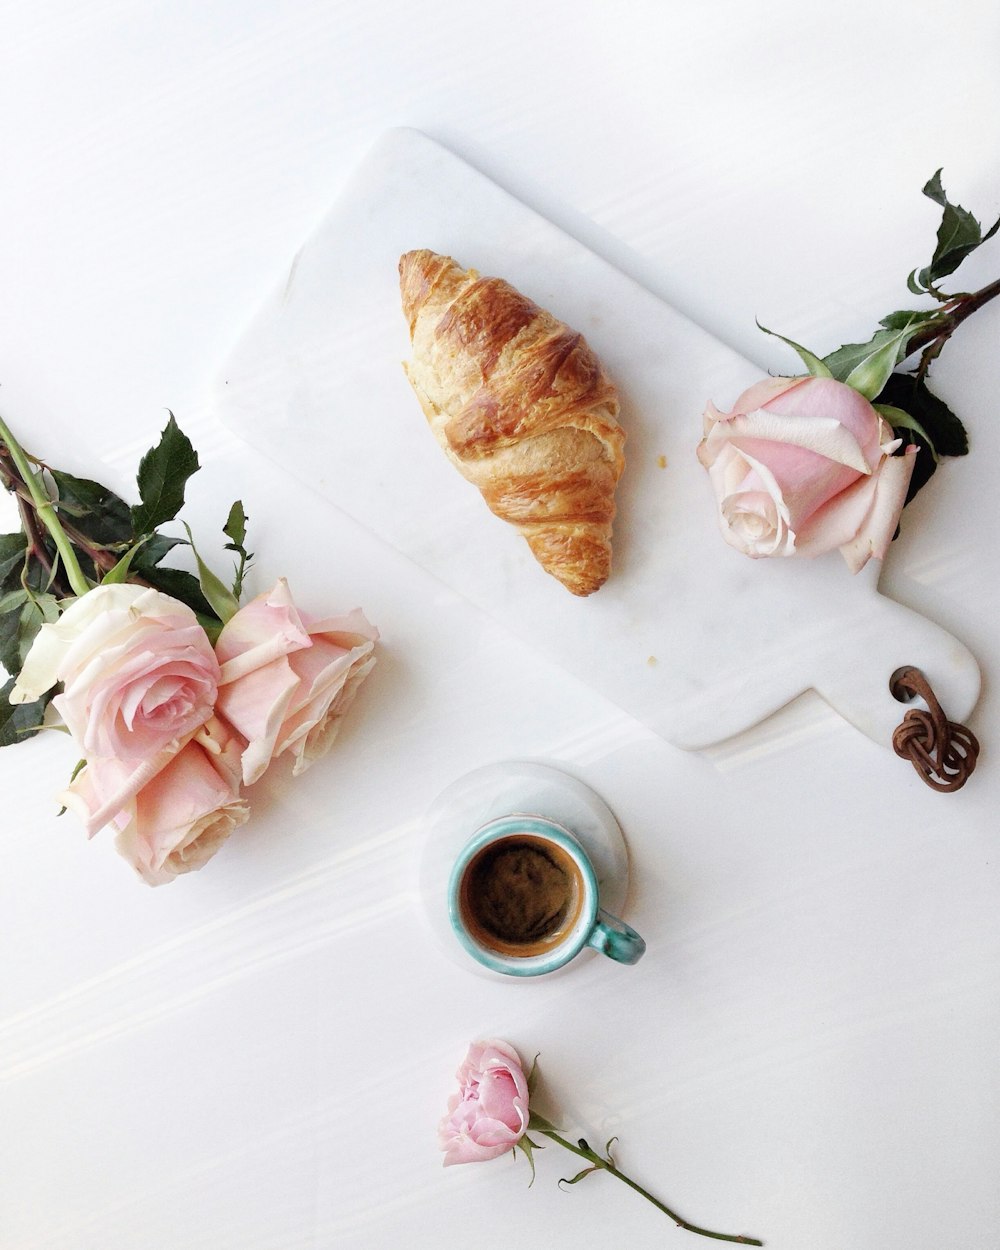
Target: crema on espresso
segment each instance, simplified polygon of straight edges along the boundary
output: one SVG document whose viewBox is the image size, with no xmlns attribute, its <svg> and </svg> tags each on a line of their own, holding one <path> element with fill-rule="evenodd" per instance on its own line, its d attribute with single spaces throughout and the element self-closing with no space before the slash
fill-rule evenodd
<svg viewBox="0 0 1000 1250">
<path fill-rule="evenodd" d="M 460 900 L 463 921 L 471 935 L 481 945 L 500 954 L 525 958 L 548 952 L 560 943 L 579 917 L 583 898 L 583 884 L 575 861 L 558 846 L 528 833 L 514 833 L 487 846 L 473 858 L 463 877 Z"/>
</svg>

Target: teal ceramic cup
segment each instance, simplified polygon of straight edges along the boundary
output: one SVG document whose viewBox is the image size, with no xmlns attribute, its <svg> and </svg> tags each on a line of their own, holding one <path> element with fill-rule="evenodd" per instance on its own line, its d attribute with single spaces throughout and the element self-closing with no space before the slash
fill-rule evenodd
<svg viewBox="0 0 1000 1250">
<path fill-rule="evenodd" d="M 448 890 L 449 916 L 455 935 L 470 956 L 492 971 L 523 978 L 557 971 L 589 946 L 621 964 L 635 964 L 645 952 L 645 942 L 634 929 L 600 908 L 598 879 L 585 849 L 571 832 L 548 818 L 526 815 L 511 815 L 492 820 L 477 831 L 462 850 L 451 872 Z"/>
</svg>

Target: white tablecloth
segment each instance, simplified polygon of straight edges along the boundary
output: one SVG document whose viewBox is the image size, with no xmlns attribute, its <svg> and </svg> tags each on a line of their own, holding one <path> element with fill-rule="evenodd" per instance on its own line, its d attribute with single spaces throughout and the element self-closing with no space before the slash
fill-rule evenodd
<svg viewBox="0 0 1000 1250">
<path fill-rule="evenodd" d="M 574 1137 L 620 1138 L 619 1163 L 691 1221 L 761 1237 L 772 1250 L 980 1250 L 997 1242 L 998 1074 L 997 685 L 997 305 L 962 326 L 933 372 L 937 387 L 968 424 L 973 454 L 947 463 L 908 511 L 884 567 L 882 589 L 958 634 L 982 661 L 985 693 L 971 724 L 984 742 L 980 769 L 960 795 L 932 795 L 908 768 L 808 695 L 753 731 L 701 755 L 673 749 L 284 475 L 216 423 L 210 386 L 233 340 L 370 145 L 390 125 L 420 127 L 767 370 L 789 367 L 782 348 L 756 331 L 754 318 L 822 351 L 869 335 L 881 314 L 910 304 L 905 274 L 928 260 L 939 215 L 919 189 L 939 165 L 950 195 L 989 222 L 1000 212 L 998 12 L 987 2 L 705 3 L 326 3 L 316 0 L 21 5 L 7 0 L 0 94 L 0 406 L 33 453 L 130 494 L 137 462 L 173 410 L 203 457 L 184 512 L 198 535 L 218 532 L 236 495 L 250 513 L 254 592 L 282 574 L 315 609 L 361 604 L 383 633 L 379 662 L 330 757 L 296 781 L 282 769 L 256 791 L 253 819 L 205 870 L 154 892 L 133 881 L 105 833 L 90 843 L 51 800 L 76 760 L 70 742 L 54 732 L 1 754 L 0 1241 L 5 1250 L 285 1250 L 327 1247 L 683 1246 L 700 1244 L 605 1175 L 561 1191 L 576 1161 L 547 1148 L 532 1189 L 524 1159 L 443 1171 L 434 1136 L 457 1066 L 472 1038 L 498 1035 L 541 1060 L 540 1107 Z M 543 760 L 589 782 L 617 813 L 633 856 L 628 915 L 650 947 L 634 970 L 594 959 L 549 982 L 492 982 L 445 958 L 425 930 L 417 875 L 423 810 L 464 771 L 511 757 Z M 992 281 L 1000 268 L 996 242 L 962 268 L 962 289 Z"/>
</svg>

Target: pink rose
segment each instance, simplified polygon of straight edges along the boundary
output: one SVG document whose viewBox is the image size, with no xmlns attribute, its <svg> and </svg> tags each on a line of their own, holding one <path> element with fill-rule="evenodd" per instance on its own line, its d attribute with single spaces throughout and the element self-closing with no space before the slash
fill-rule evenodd
<svg viewBox="0 0 1000 1250">
<path fill-rule="evenodd" d="M 36 700 L 60 680 L 65 688 L 52 701 L 84 755 L 111 758 L 138 766 L 157 756 L 173 754 L 213 712 L 220 668 L 208 638 L 190 607 L 156 590 L 130 584 L 100 585 L 71 603 L 56 622 L 41 626 L 9 698 L 13 704 Z"/>
<path fill-rule="evenodd" d="M 496 1039 L 472 1043 L 464 1061 L 456 1073 L 460 1089 L 448 1099 L 448 1112 L 439 1125 L 439 1144 L 445 1154 L 444 1165 L 490 1160 L 513 1148 L 527 1130 L 529 1114 L 527 1081 L 517 1052 L 507 1043 Z"/>
<path fill-rule="evenodd" d="M 213 713 L 220 671 L 211 643 L 190 607 L 158 591 L 130 584 L 100 585 L 74 601 L 54 623 L 41 626 L 10 695 L 11 703 L 33 702 L 60 680 L 65 688 L 51 701 L 89 762 L 112 761 L 117 788 L 110 788 L 110 764 L 99 790 L 104 802 L 88 805 L 85 820 L 88 837 L 102 827 L 165 766 Z"/>
<path fill-rule="evenodd" d="M 901 445 L 886 422 L 857 390 L 830 378 L 770 378 L 751 387 L 738 398 L 731 413 L 723 414 L 710 404 L 705 414 L 705 436 L 698 448 L 698 457 L 707 469 L 717 497 L 721 528 L 727 542 L 751 557 L 800 555 L 815 556 L 839 547 L 853 573 L 874 556 L 883 557 L 895 531 L 913 468 L 913 446 L 900 456 L 892 455 Z"/>
<path fill-rule="evenodd" d="M 297 775 L 331 746 L 344 714 L 362 681 L 375 663 L 372 651 L 379 634 L 359 610 L 342 615 L 318 618 L 295 609 L 286 580 L 280 579 L 273 589 L 240 609 L 222 629 L 215 651 L 222 666 L 217 709 L 248 742 L 242 758 L 243 781 L 250 785 L 260 777 L 273 758 L 289 750 L 295 755 L 293 773 Z"/>
<path fill-rule="evenodd" d="M 213 717 L 137 792 L 109 817 L 117 831 L 116 848 L 150 886 L 172 881 L 175 876 L 201 867 L 214 855 L 235 828 L 244 823 L 249 815 L 249 804 L 239 796 L 241 750 L 244 744 L 220 719 Z M 60 800 L 91 826 L 93 814 L 113 805 L 129 774 L 128 766 L 114 759 L 94 757 L 74 779 Z"/>
</svg>

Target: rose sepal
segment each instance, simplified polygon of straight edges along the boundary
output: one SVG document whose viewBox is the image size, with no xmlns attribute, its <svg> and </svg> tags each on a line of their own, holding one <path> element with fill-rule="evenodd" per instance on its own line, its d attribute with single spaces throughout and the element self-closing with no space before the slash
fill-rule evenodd
<svg viewBox="0 0 1000 1250">
<path fill-rule="evenodd" d="M 830 378 L 834 376 L 829 366 L 817 355 L 798 343 L 764 326 L 758 319 L 756 323 L 761 331 L 770 336 L 775 337 L 793 349 L 799 356 L 808 369 L 810 376 Z"/>
<path fill-rule="evenodd" d="M 894 430 L 907 429 L 918 435 L 922 439 L 935 462 L 940 463 L 940 457 L 931 438 L 924 428 L 912 415 L 897 407 L 889 404 L 873 403 L 874 408 Z"/>
<path fill-rule="evenodd" d="M 199 573 L 199 583 L 206 599 L 224 626 L 236 613 L 240 606 L 238 599 L 202 559 L 195 545 L 190 527 L 187 523 L 183 522 L 184 528 L 188 536 L 188 540 L 195 558 Z"/>
</svg>

